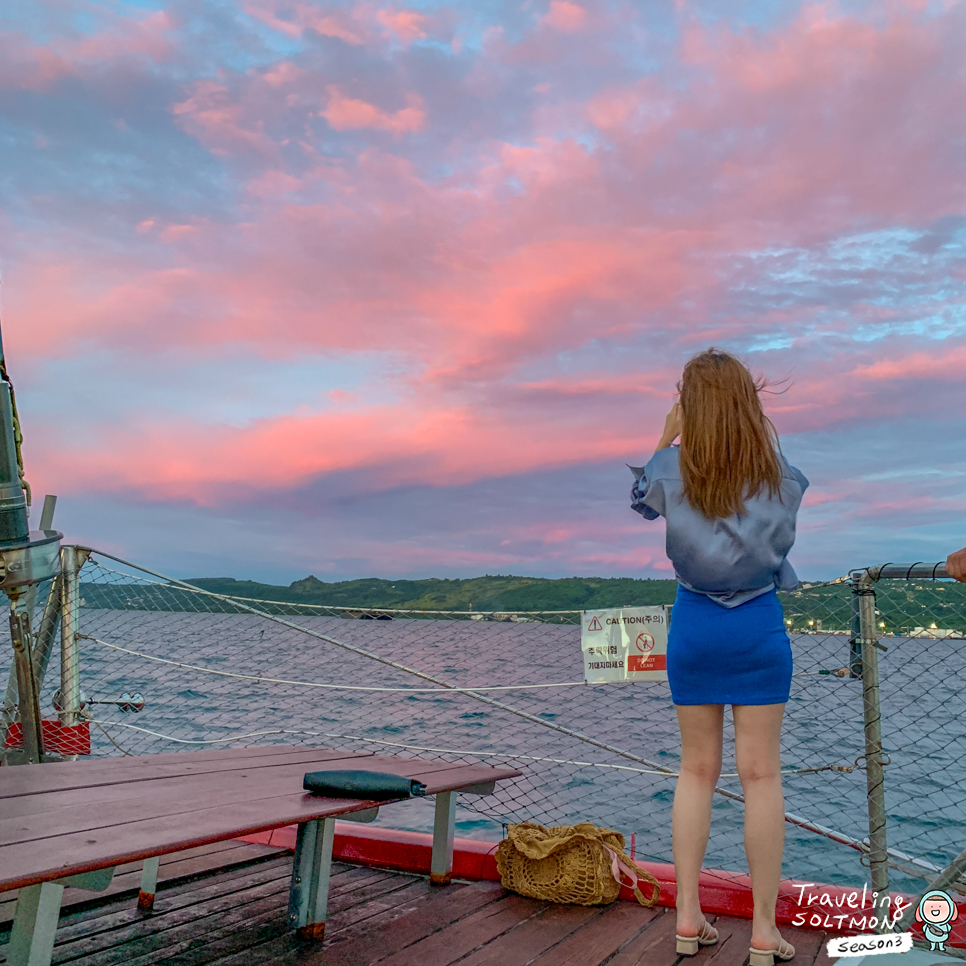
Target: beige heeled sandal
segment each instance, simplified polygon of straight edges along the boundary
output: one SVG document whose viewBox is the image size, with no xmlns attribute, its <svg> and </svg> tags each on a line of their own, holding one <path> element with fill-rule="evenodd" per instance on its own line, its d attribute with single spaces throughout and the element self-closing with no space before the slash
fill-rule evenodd
<svg viewBox="0 0 966 966">
<path fill-rule="evenodd" d="M 705 921 L 701 931 L 698 936 L 690 937 L 683 937 L 676 934 L 676 951 L 678 955 L 683 955 L 692 956 L 697 953 L 700 945 L 712 945 L 718 942 L 718 931 Z"/>
<path fill-rule="evenodd" d="M 750 947 L 749 966 L 774 966 L 776 959 L 782 961 L 787 961 L 793 958 L 795 954 L 795 948 L 789 943 L 782 938 L 779 945 L 776 949 L 763 950 Z"/>
</svg>

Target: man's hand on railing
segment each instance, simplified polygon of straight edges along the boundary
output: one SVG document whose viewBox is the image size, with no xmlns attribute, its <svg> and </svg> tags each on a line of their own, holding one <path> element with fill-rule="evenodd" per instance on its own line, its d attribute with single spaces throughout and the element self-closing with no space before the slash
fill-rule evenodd
<svg viewBox="0 0 966 966">
<path fill-rule="evenodd" d="M 946 570 L 948 575 L 962 582 L 966 582 L 966 546 L 964 548 L 949 555 L 946 562 Z"/>
</svg>

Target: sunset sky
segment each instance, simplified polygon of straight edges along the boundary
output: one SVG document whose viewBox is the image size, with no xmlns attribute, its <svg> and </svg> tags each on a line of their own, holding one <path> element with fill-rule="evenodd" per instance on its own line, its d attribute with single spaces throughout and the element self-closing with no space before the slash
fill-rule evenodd
<svg viewBox="0 0 966 966">
<path fill-rule="evenodd" d="M 0 11 L 0 301 L 7 364 L 17 389 L 37 517 L 44 492 L 59 494 L 57 524 L 69 537 L 178 576 L 223 575 L 286 582 L 313 573 L 321 578 L 501 574 L 669 576 L 662 526 L 630 512 L 628 468 L 651 455 L 685 359 L 710 344 L 736 352 L 783 391 L 765 398 L 789 459 L 811 479 L 791 560 L 804 577 L 828 577 L 887 560 L 943 558 L 966 540 L 966 4 L 952 2 L 799 3 L 755 0 L 461 0 L 400 5 L 271 0 L 98 3 L 75 0 L 6 0 Z"/>
</svg>

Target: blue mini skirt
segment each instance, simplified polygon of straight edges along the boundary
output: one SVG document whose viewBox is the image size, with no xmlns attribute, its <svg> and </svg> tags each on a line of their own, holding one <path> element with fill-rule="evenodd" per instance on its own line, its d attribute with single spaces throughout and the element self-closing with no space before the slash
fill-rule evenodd
<svg viewBox="0 0 966 966">
<path fill-rule="evenodd" d="M 693 592 L 679 585 L 670 620 L 667 649 L 667 669 L 673 704 L 678 705 L 727 704 L 736 705 L 764 705 L 788 702 L 792 672 L 792 655 L 781 605 L 774 590 L 732 608 L 725 608 L 704 595 Z"/>
</svg>

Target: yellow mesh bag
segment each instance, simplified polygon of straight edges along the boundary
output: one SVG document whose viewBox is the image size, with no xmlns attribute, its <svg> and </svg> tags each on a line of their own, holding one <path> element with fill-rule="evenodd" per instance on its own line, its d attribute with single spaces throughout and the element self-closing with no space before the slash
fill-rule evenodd
<svg viewBox="0 0 966 966">
<path fill-rule="evenodd" d="M 656 902 L 660 889 L 656 879 L 638 866 L 624 852 L 624 837 L 616 831 L 597 827 L 590 823 L 547 828 L 535 823 L 528 822 L 508 826 L 508 837 L 501 842 L 496 853 L 496 862 L 503 886 L 516 893 L 541 900 L 572 904 L 591 905 L 610 903 L 618 897 L 623 877 L 641 905 L 650 906 Z M 646 899 L 638 885 L 639 880 L 650 884 L 652 895 Z"/>
</svg>

